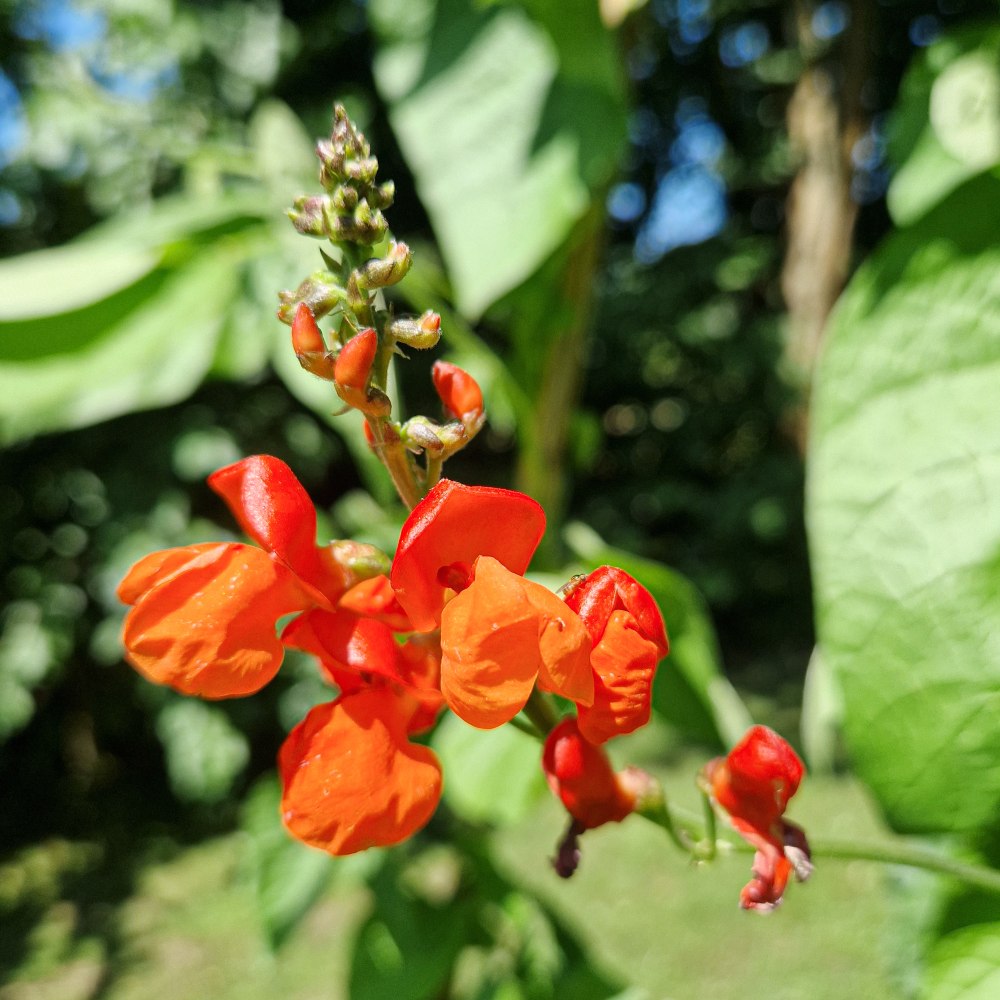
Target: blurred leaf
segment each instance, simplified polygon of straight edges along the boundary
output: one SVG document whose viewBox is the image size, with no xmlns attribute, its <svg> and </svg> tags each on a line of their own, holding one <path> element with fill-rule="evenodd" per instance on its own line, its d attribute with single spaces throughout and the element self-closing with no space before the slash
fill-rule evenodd
<svg viewBox="0 0 1000 1000">
<path fill-rule="evenodd" d="M 275 775 L 259 780 L 247 797 L 242 812 L 242 827 L 249 836 L 252 844 L 251 858 L 260 918 L 270 949 L 277 950 L 320 898 L 330 883 L 335 866 L 334 860 L 324 852 L 309 847 L 289 835 L 280 822 L 280 787 Z"/>
<path fill-rule="evenodd" d="M 456 716 L 447 714 L 435 731 L 431 744 L 439 756 L 447 778 L 444 789 L 445 801 L 464 819 L 473 823 L 511 824 L 524 817 L 545 792 L 546 785 L 540 765 L 541 745 L 530 736 L 508 725 L 492 730 L 480 730 L 467 725 Z"/>
<path fill-rule="evenodd" d="M 671 653 L 659 666 L 654 687 L 654 710 L 683 733 L 696 739 L 728 747 L 740 740 L 752 721 L 739 695 L 723 675 L 715 632 L 703 600 L 692 584 L 679 574 L 663 565 L 608 546 L 589 527 L 576 523 L 566 527 L 566 542 L 590 570 L 606 564 L 617 566 L 632 575 L 650 591 L 663 612 L 671 647 Z"/>
<path fill-rule="evenodd" d="M 417 880 L 402 865 L 397 853 L 392 855 L 371 884 L 375 897 L 375 911 L 360 930 L 355 948 L 350 975 L 349 994 L 352 1000 L 420 1000 L 441 995 L 456 959 L 472 930 L 475 898 L 464 894 L 454 895 L 449 884 L 451 872 L 416 872 Z M 431 858 L 432 866 L 450 867 L 448 857 Z M 440 881 L 445 882 L 443 890 L 434 885 Z"/>
<path fill-rule="evenodd" d="M 148 216 L 103 226 L 70 246 L 13 259 L 14 278 L 23 270 L 27 289 L 19 308 L 32 314 L 0 323 L 0 441 L 10 441 L 48 431 L 76 428 L 131 411 L 165 405 L 185 398 L 199 385 L 212 364 L 224 322 L 241 288 L 241 266 L 254 254 L 261 230 L 242 199 L 218 198 L 209 205 L 174 198 Z M 85 293 L 77 271 L 85 273 L 89 256 L 96 260 L 98 297 Z M 117 263 L 125 276 L 141 275 L 130 283 L 110 281 Z M 44 291 L 45 285 L 57 291 L 50 297 Z"/>
<path fill-rule="evenodd" d="M 843 700 L 835 678 L 819 649 L 814 649 L 808 665 L 802 695 L 800 730 L 806 759 L 812 772 L 833 772 L 836 762 L 839 732 L 843 714 Z"/>
<path fill-rule="evenodd" d="M 927 957 L 927 982 L 921 996 L 926 1000 L 992 1000 L 1000 994 L 1000 923 L 986 923 L 964 927 L 943 937 L 933 945 Z"/>
<path fill-rule="evenodd" d="M 130 286 L 150 272 L 159 262 L 160 255 L 152 248 L 138 249 L 112 240 L 96 244 L 80 243 L 44 250 L 6 260 L 0 270 L 0 321 L 8 322 L 72 311 L 99 301 Z"/>
<path fill-rule="evenodd" d="M 375 62 L 376 82 L 390 106 L 391 121 L 434 227 L 461 311 L 474 318 L 531 274 L 562 242 L 590 205 L 591 192 L 610 179 L 624 139 L 624 94 L 612 37 L 602 28 L 594 2 L 575 0 L 570 4 L 531 3 L 536 21 L 515 4 L 484 7 L 467 0 L 445 0 L 400 4 L 399 0 L 378 0 L 370 5 L 372 21 L 384 40 Z"/>
<path fill-rule="evenodd" d="M 164 748 L 169 781 L 175 793 L 181 800 L 214 803 L 223 800 L 249 761 L 249 746 L 243 734 L 232 725 L 222 710 L 201 701 L 184 699 L 173 701 L 160 711 L 156 724 L 156 732 Z"/>
<path fill-rule="evenodd" d="M 1000 262 L 995 220 L 1000 217 L 1000 177 L 986 174 L 963 185 L 917 224 L 892 236 L 856 275 L 836 310 L 819 373 L 812 427 L 808 515 L 821 648 L 845 697 L 845 737 L 854 762 L 898 830 L 967 831 L 995 820 L 1000 806 L 1000 635 L 996 627 L 1000 571 Z"/>
<path fill-rule="evenodd" d="M 899 101 L 890 126 L 889 153 L 897 168 L 886 196 L 889 210 L 898 225 L 914 221 L 960 184 L 1000 160 L 1000 27 L 979 25 L 955 31 L 935 42 L 915 59 L 901 86 Z"/>
</svg>

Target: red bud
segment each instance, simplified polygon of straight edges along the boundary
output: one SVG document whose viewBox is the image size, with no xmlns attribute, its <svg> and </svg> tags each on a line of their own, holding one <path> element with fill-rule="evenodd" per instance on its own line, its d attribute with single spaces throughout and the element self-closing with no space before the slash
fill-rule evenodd
<svg viewBox="0 0 1000 1000">
<path fill-rule="evenodd" d="M 337 357 L 334 374 L 336 383 L 344 388 L 361 390 L 365 389 L 378 346 L 378 339 L 375 329 L 365 328 L 349 340 L 343 347 Z"/>
<path fill-rule="evenodd" d="M 300 302 L 296 310 L 293 321 L 291 331 L 293 349 L 297 355 L 312 353 L 325 353 L 326 347 L 322 334 L 308 305 L 304 302 Z"/>
<path fill-rule="evenodd" d="M 438 360 L 432 368 L 432 376 L 435 388 L 445 407 L 453 416 L 464 422 L 468 419 L 474 419 L 482 413 L 484 404 L 481 390 L 475 379 L 465 371 L 453 364 Z"/>
</svg>

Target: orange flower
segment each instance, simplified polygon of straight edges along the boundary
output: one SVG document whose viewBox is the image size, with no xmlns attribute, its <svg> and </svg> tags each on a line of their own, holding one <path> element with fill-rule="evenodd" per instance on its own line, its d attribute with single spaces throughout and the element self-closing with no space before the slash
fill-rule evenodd
<svg viewBox="0 0 1000 1000">
<path fill-rule="evenodd" d="M 417 637 L 400 646 L 391 629 L 411 627 L 385 576 L 368 576 L 379 561 L 371 548 L 343 542 L 317 548 L 315 508 L 287 466 L 275 458 L 257 455 L 217 472 L 209 480 L 259 547 L 236 542 L 196 545 L 154 553 L 134 565 L 118 589 L 123 601 L 134 605 L 125 620 L 124 637 L 127 659 L 148 678 L 190 694 L 216 698 L 250 694 L 268 682 L 279 668 L 285 645 L 315 653 L 327 677 L 341 689 L 339 698 L 313 709 L 288 737 L 278 757 L 284 786 L 282 809 L 286 824 L 294 836 L 338 855 L 399 842 L 424 824 L 436 808 L 441 786 L 441 771 L 431 750 L 410 744 L 407 736 L 431 727 L 442 706 L 439 684 L 440 651 L 435 641 Z M 279 617 L 300 611 L 278 639 L 274 628 Z"/>
<path fill-rule="evenodd" d="M 592 704 L 578 704 L 579 729 L 583 736 L 592 743 L 600 744 L 615 736 L 627 734 L 649 722 L 653 679 L 658 662 L 670 651 L 662 617 L 654 599 L 644 587 L 621 569 L 604 565 L 568 589 L 566 605 L 577 613 L 589 631 L 593 647 L 589 658 L 594 674 L 595 691 Z"/>
<path fill-rule="evenodd" d="M 771 910 L 780 903 L 790 875 L 794 872 L 799 881 L 804 881 L 812 871 L 807 840 L 803 831 L 782 818 L 787 804 L 796 791 L 805 772 L 804 765 L 792 748 L 781 736 L 765 726 L 753 726 L 727 757 L 714 760 L 706 766 L 704 776 L 717 803 L 729 813 L 732 825 L 743 838 L 757 848 L 753 866 L 753 878 L 742 890 L 740 903 L 744 909 Z"/>
<path fill-rule="evenodd" d="M 546 516 L 540 505 L 526 495 L 508 490 L 482 486 L 474 487 L 443 479 L 435 485 L 409 515 L 402 529 L 390 577 L 393 590 L 417 631 L 431 631 L 439 626 L 448 590 L 462 589 L 471 580 L 472 564 L 481 555 L 491 556 L 513 573 L 520 575 L 524 573 L 544 532 Z"/>
<path fill-rule="evenodd" d="M 316 606 L 333 607 L 343 588 L 343 573 L 322 555 L 315 543 L 316 521 L 314 508 L 291 470 L 276 458 L 258 455 L 214 473 L 208 483 L 224 498 L 243 528 L 262 548 L 239 543 L 209 543 L 156 552 L 136 563 L 117 589 L 122 602 L 134 605 L 125 620 L 123 638 L 127 660 L 149 679 L 187 693 L 212 699 L 248 695 L 264 686 L 278 670 L 284 653 L 275 633 L 275 623 L 282 615 Z"/>
<path fill-rule="evenodd" d="M 477 728 L 494 728 L 510 720 L 523 708 L 537 680 L 539 687 L 588 705 L 593 699 L 593 679 L 589 664 L 589 638 L 581 621 L 560 599 L 545 588 L 522 577 L 544 530 L 544 514 L 538 504 L 521 493 L 485 487 L 470 487 L 442 479 L 415 508 L 404 525 L 390 577 L 397 596 L 416 628 L 427 631 L 441 625 L 441 690 L 451 710 Z"/>
</svg>

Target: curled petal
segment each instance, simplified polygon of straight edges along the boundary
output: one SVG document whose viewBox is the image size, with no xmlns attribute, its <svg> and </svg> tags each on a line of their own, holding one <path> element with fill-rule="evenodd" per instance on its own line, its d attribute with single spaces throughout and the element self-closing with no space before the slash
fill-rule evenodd
<svg viewBox="0 0 1000 1000">
<path fill-rule="evenodd" d="M 366 386 L 378 348 L 378 335 L 373 328 L 365 328 L 355 335 L 343 346 L 337 357 L 335 367 L 335 379 L 338 385 L 348 389 L 363 390 Z"/>
<path fill-rule="evenodd" d="M 158 551 L 150 554 L 141 559 L 132 566 L 117 588 L 117 595 L 123 604 L 135 605 L 148 590 L 172 576 L 205 552 L 217 548 L 217 543 L 204 543 Z"/>
<path fill-rule="evenodd" d="M 660 659 L 669 653 L 669 645 L 661 613 L 652 596 L 639 582 L 618 567 L 604 566 L 594 571 L 581 581 L 572 586 L 565 595 L 566 602 L 584 621 L 596 646 L 615 610 L 627 610 L 636 623 L 637 630 L 657 647 Z"/>
<path fill-rule="evenodd" d="M 793 868 L 791 862 L 781 853 L 773 848 L 766 850 L 758 850 L 755 854 L 752 870 L 753 878 L 741 889 L 740 900 L 741 908 L 767 912 L 777 907 L 781 901 Z"/>
<path fill-rule="evenodd" d="M 539 634 L 538 640 L 539 656 L 538 686 L 543 690 L 554 693 L 583 705 L 590 705 L 594 700 L 595 680 L 591 666 L 588 634 L 578 616 L 567 607 L 564 601 L 540 584 L 522 578 L 521 583 L 525 595 L 538 616 Z M 480 565 L 487 560 L 481 560 L 477 567 L 477 578 Z"/>
<path fill-rule="evenodd" d="M 377 618 L 397 632 L 407 632 L 412 630 L 412 626 L 406 613 L 399 602 L 387 576 L 379 575 L 356 584 L 340 598 L 339 607 L 352 611 L 356 614 Z"/>
<path fill-rule="evenodd" d="M 401 842 L 425 825 L 435 810 L 441 792 L 441 771 L 435 755 L 428 748 L 407 742 L 405 715 L 397 701 L 383 688 L 368 688 L 314 708 L 290 734 L 279 753 L 279 768 L 283 782 L 282 815 L 287 829 L 301 841 L 335 855 L 347 855 L 376 846 L 388 846 Z"/>
<path fill-rule="evenodd" d="M 619 610 L 612 612 L 602 637 L 592 651 L 590 660 L 595 680 L 595 692 L 592 706 L 579 705 L 579 729 L 590 742 L 600 744 L 613 737 L 626 734 L 649 723 L 653 681 L 660 654 L 658 647 L 640 632 L 632 615 L 628 611 Z"/>
<path fill-rule="evenodd" d="M 635 809 L 635 797 L 620 781 L 603 750 L 586 740 L 580 732 L 576 719 L 568 718 L 559 723 L 548 735 L 543 752 L 542 765 L 551 790 L 561 801 L 570 814 L 584 829 L 596 827 L 608 822 L 619 822 Z"/>
<path fill-rule="evenodd" d="M 299 302 L 292 323 L 291 334 L 293 349 L 297 355 L 310 354 L 322 354 L 326 352 L 326 344 L 312 312 L 307 303 Z"/>
<path fill-rule="evenodd" d="M 224 499 L 245 533 L 268 552 L 272 553 L 304 580 L 324 590 L 335 587 L 331 595 L 335 597 L 339 582 L 321 567 L 316 542 L 317 521 L 314 507 L 307 493 L 290 468 L 282 461 L 272 456 L 259 455 L 249 457 L 213 473 L 208 479 L 209 486 Z"/>
<path fill-rule="evenodd" d="M 324 671 L 341 688 L 353 687 L 352 681 L 343 679 L 343 672 L 359 675 L 376 675 L 393 680 L 399 680 L 397 667 L 398 647 L 390 628 L 382 622 L 358 616 L 346 611 L 329 612 L 322 609 L 314 609 L 294 619 L 282 632 L 281 641 L 287 646 L 305 651 L 317 657 Z"/>
<path fill-rule="evenodd" d="M 498 488 L 465 485 L 442 479 L 414 509 L 403 526 L 390 577 L 393 588 L 416 630 L 429 631 L 438 626 L 445 601 L 445 588 L 437 575 L 441 568 L 459 565 L 471 566 L 480 555 L 492 556 L 515 574 L 524 574 L 544 531 L 545 513 L 535 501 L 523 494 Z"/>
<path fill-rule="evenodd" d="M 284 653 L 275 633 L 275 623 L 282 615 L 308 607 L 311 601 L 291 571 L 256 547 L 228 542 L 201 547 L 197 555 L 178 567 L 175 556 L 162 560 L 160 576 L 150 571 L 158 553 L 140 562 L 123 582 L 122 589 L 137 601 L 124 622 L 123 639 L 127 660 L 149 679 L 185 693 L 210 698 L 234 697 L 250 694 L 264 686 L 277 672 Z M 147 590 L 137 595 L 135 585 L 141 578 Z"/>
</svg>

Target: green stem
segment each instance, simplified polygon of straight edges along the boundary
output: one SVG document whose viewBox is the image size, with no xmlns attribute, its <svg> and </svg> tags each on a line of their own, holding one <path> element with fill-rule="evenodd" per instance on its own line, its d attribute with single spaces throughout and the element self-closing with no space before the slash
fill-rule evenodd
<svg viewBox="0 0 1000 1000">
<path fill-rule="evenodd" d="M 523 713 L 535 726 L 543 739 L 559 723 L 559 716 L 551 700 L 535 687 L 523 709 Z"/>
<path fill-rule="evenodd" d="M 982 866 L 958 861 L 925 846 L 902 843 L 886 843 L 817 838 L 810 837 L 810 848 L 813 859 L 824 858 L 843 860 L 860 860 L 922 869 L 949 876 L 980 889 L 1000 894 L 1000 871 Z M 706 839 L 707 831 L 695 813 L 670 805 L 671 825 L 685 830 L 696 842 Z M 726 838 L 716 838 L 713 843 L 718 851 L 752 853 L 756 848 L 741 840 L 732 841 Z M 662 826 L 655 816 L 647 815 L 649 819 Z M 667 830 L 674 840 L 674 834 Z"/>
</svg>

